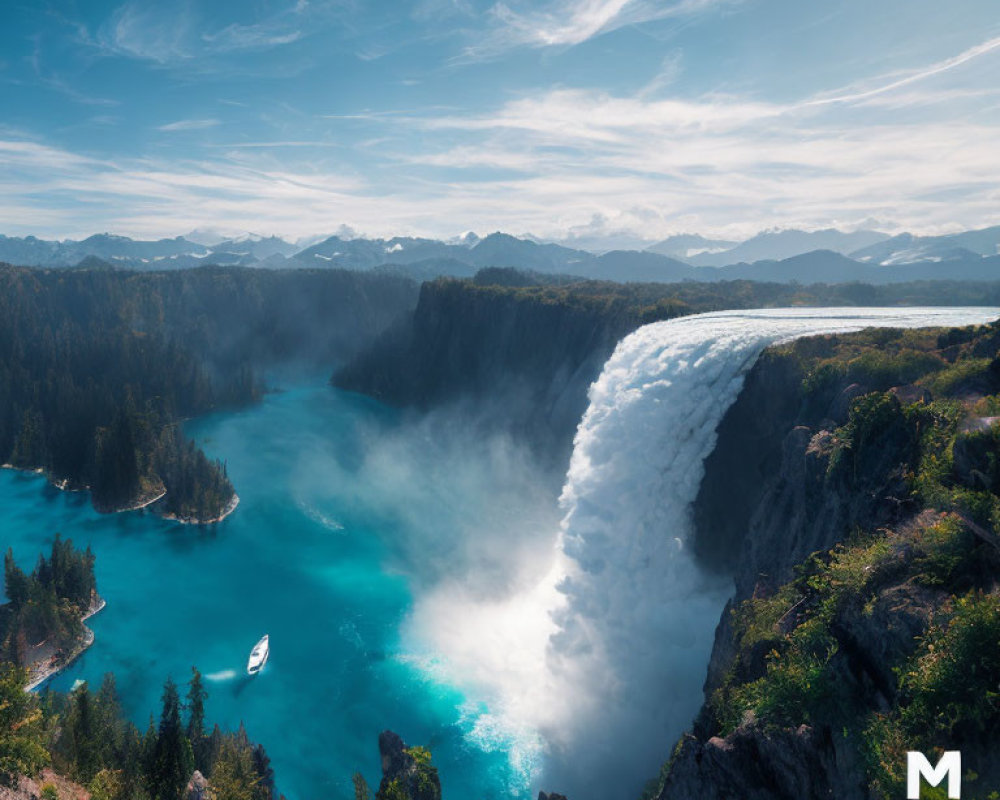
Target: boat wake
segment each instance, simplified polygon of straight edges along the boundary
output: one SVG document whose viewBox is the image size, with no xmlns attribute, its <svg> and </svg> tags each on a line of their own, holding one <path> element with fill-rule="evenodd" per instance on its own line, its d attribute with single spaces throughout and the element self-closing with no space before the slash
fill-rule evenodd
<svg viewBox="0 0 1000 800">
<path fill-rule="evenodd" d="M 229 669 L 205 674 L 204 677 L 208 681 L 216 683 L 230 681 L 238 677 L 240 674 L 236 669 Z"/>
</svg>

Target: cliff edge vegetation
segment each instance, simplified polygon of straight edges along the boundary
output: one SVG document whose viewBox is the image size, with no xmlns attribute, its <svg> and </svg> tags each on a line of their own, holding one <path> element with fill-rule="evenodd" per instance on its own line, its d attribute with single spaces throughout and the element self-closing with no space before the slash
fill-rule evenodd
<svg viewBox="0 0 1000 800">
<path fill-rule="evenodd" d="M 887 800 L 905 795 L 906 751 L 919 749 L 933 759 L 946 749 L 963 752 L 963 797 L 995 798 L 1000 790 L 1000 767 L 994 747 L 1000 724 L 1000 328 L 995 325 L 949 330 L 871 330 L 849 335 L 817 337 L 770 349 L 755 366 L 741 395 L 720 426 L 718 447 L 708 463 L 696 511 L 699 553 L 704 564 L 733 572 L 738 590 L 719 627 L 706 686 L 706 702 L 691 733 L 683 737 L 646 796 L 660 798 L 847 798 Z M 729 504 L 716 502 L 727 480 L 738 488 Z M 734 547 L 739 559 L 725 556 Z"/>
</svg>

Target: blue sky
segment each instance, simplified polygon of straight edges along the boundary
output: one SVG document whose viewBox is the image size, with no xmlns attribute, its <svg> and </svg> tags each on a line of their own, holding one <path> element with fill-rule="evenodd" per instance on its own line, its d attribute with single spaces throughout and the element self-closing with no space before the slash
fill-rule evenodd
<svg viewBox="0 0 1000 800">
<path fill-rule="evenodd" d="M 197 227 L 299 236 L 333 232 L 345 225 L 368 235 L 414 234 L 440 236 L 499 230 L 550 237 L 634 235 L 648 240 L 687 230 L 741 237 L 769 227 L 859 227 L 936 232 L 1000 223 L 1000 10 L 994 0 L 838 0 L 829 3 L 798 0 L 428 0 L 377 2 L 360 0 L 4 0 L 0 24 L 0 233 L 73 238 L 104 230 L 136 236 L 173 236 Z"/>
</svg>

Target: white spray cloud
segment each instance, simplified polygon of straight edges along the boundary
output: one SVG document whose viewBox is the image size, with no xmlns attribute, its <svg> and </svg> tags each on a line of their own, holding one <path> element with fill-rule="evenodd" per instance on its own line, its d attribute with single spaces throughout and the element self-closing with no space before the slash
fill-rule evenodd
<svg viewBox="0 0 1000 800">
<path fill-rule="evenodd" d="M 515 557 L 507 561 L 522 590 L 484 600 L 445 582 L 418 598 L 411 627 L 412 637 L 438 656 L 428 667 L 483 698 L 489 707 L 472 734 L 481 743 L 501 739 L 511 748 L 513 764 L 531 773 L 527 779 L 579 800 L 636 797 L 645 779 L 654 776 L 677 736 L 689 725 L 702 700 L 701 691 L 715 627 L 732 585 L 701 573 L 686 545 L 692 533 L 690 508 L 703 474 L 703 460 L 714 447 L 716 426 L 738 394 L 747 371 L 767 344 L 806 335 L 879 327 L 970 324 L 997 318 L 997 309 L 808 309 L 723 312 L 646 325 L 621 342 L 590 391 L 590 406 L 580 424 L 561 500 L 564 514 L 547 561 L 529 569 Z M 462 586 L 475 585 L 475 575 L 465 574 Z"/>
</svg>

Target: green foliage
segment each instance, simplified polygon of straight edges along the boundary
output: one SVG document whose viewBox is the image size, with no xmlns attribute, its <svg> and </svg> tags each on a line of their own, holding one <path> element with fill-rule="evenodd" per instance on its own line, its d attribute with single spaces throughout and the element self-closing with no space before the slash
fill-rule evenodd
<svg viewBox="0 0 1000 800">
<path fill-rule="evenodd" d="M 216 800 L 255 800 L 257 787 L 262 778 L 255 770 L 251 747 L 242 745 L 232 738 L 227 738 L 223 743 L 218 759 L 213 767 L 211 784 L 214 791 Z"/>
<path fill-rule="evenodd" d="M 936 586 L 952 584 L 976 559 L 974 538 L 956 517 L 945 517 L 923 526 L 912 526 L 905 536 L 859 535 L 823 555 L 814 555 L 799 568 L 797 578 L 779 589 L 773 596 L 748 599 L 734 613 L 734 638 L 739 654 L 736 666 L 709 702 L 722 733 L 730 733 L 750 711 L 765 725 L 788 727 L 813 722 L 838 727 L 841 722 L 853 728 L 858 710 L 844 694 L 834 674 L 832 661 L 841 648 L 833 628 L 847 611 L 867 613 L 879 587 L 900 568 L 899 555 L 905 552 L 915 581 Z M 769 649 L 760 675 L 747 677 L 740 660 L 763 645 Z"/>
<path fill-rule="evenodd" d="M 762 642 L 777 642 L 781 637 L 778 628 L 780 621 L 791 612 L 802 598 L 795 585 L 786 585 L 772 596 L 751 598 L 734 611 L 734 637 L 741 650 L 750 649 Z"/>
<path fill-rule="evenodd" d="M 60 800 L 58 789 L 53 783 L 46 783 L 41 788 L 40 797 L 41 795 L 41 800 Z"/>
<path fill-rule="evenodd" d="M 889 452 L 898 462 L 908 463 L 916 458 L 916 434 L 909 422 L 906 413 L 894 396 L 887 393 L 872 393 L 860 397 L 854 401 L 850 410 L 848 422 L 836 432 L 836 444 L 829 463 L 828 472 L 831 476 L 842 476 L 853 484 L 860 478 L 869 474 L 871 465 L 884 459 Z"/>
<path fill-rule="evenodd" d="M 431 753 L 426 747 L 414 746 L 406 749 L 406 753 L 412 757 L 415 763 L 416 775 L 414 782 L 416 788 L 423 797 L 434 791 L 439 785 L 437 768 L 433 766 Z"/>
<path fill-rule="evenodd" d="M 186 734 L 192 745 L 196 768 L 203 771 L 207 769 L 204 741 L 205 737 L 205 714 L 204 705 L 207 698 L 207 691 L 205 690 L 201 674 L 196 667 L 192 667 L 192 676 L 189 683 L 186 701 L 186 709 L 188 716 Z"/>
<path fill-rule="evenodd" d="M 735 689 L 731 697 L 734 707 L 752 709 L 758 718 L 768 724 L 783 727 L 828 720 L 835 709 L 834 702 L 836 695 L 827 667 L 830 660 L 837 651 L 837 643 L 829 634 L 822 620 L 815 619 L 798 626 L 781 652 L 774 649 L 768 657 L 765 676 Z M 730 729 L 741 721 L 730 715 L 727 722 Z"/>
<path fill-rule="evenodd" d="M 950 748 L 941 746 L 962 741 L 992 747 L 1000 726 L 1000 597 L 974 592 L 957 599 L 950 618 L 932 626 L 923 638 L 917 653 L 899 672 L 899 683 L 902 694 L 899 706 L 888 713 L 875 714 L 864 733 L 864 746 L 873 788 L 884 798 L 900 796 L 904 785 L 905 751 L 917 749 L 928 753 Z"/>
<path fill-rule="evenodd" d="M 382 785 L 376 795 L 376 800 L 411 800 L 402 783 L 398 778 L 394 779 Z"/>
<path fill-rule="evenodd" d="M 991 735 L 1000 727 L 1000 597 L 976 592 L 957 599 L 953 617 L 945 624 L 932 627 L 924 638 L 922 652 L 901 676 L 900 684 L 905 696 L 900 722 L 909 735 L 921 737 L 925 740 L 938 736 L 946 740 L 953 737 L 958 727 L 972 727 L 976 733 Z"/>
<path fill-rule="evenodd" d="M 873 390 L 882 391 L 897 385 L 911 383 L 943 367 L 944 363 L 937 354 L 910 349 L 904 349 L 893 352 L 880 348 L 865 351 L 848 363 L 847 376 L 850 381 L 859 383 Z"/>
<path fill-rule="evenodd" d="M 803 723 L 834 720 L 849 712 L 831 675 L 830 663 L 840 647 L 829 626 L 846 605 L 866 601 L 870 596 L 872 586 L 892 557 L 894 547 L 881 537 L 862 537 L 847 545 L 840 545 L 822 557 L 814 556 L 801 566 L 797 580 L 782 587 L 771 597 L 753 598 L 744 602 L 734 615 L 734 637 L 740 653 L 751 653 L 762 644 L 770 647 L 762 676 L 744 683 L 736 680 L 734 670 L 709 702 L 723 733 L 731 732 L 750 710 L 764 724 L 778 726 L 796 726 Z"/>
<path fill-rule="evenodd" d="M 1000 416 L 1000 370 L 998 325 L 952 331 L 871 331 L 797 341 L 781 347 L 773 357 L 789 359 L 802 379 L 802 402 L 793 423 L 822 427 L 850 382 L 862 383 L 870 392 L 854 400 L 846 421 L 817 455 L 831 456 L 822 489 L 848 505 L 870 501 L 870 528 L 826 553 L 809 556 L 786 585 L 744 601 L 732 617 L 734 660 L 698 722 L 706 732 L 725 735 L 751 718 L 755 727 L 788 729 L 806 723 L 837 742 L 837 758 L 860 756 L 873 796 L 891 800 L 905 795 L 906 751 L 920 750 L 935 758 L 944 749 L 962 749 L 967 768 L 963 796 L 989 798 L 1000 781 L 994 746 L 1000 732 L 1000 498 L 1000 427 L 976 417 Z M 898 400 L 909 392 L 887 390 L 909 382 L 931 392 L 905 405 Z M 944 797 L 941 788 L 923 791 L 924 797 Z"/>
<path fill-rule="evenodd" d="M 169 678 L 165 684 L 162 699 L 163 706 L 152 756 L 152 767 L 148 777 L 149 793 L 157 800 L 180 800 L 187 782 L 194 769 L 194 761 L 192 749 L 189 741 L 185 735 L 181 721 L 180 701 L 176 685 Z"/>
<path fill-rule="evenodd" d="M 926 380 L 925 383 L 935 396 L 951 396 L 958 392 L 973 386 L 992 383 L 990 376 L 991 359 L 981 358 L 968 358 L 956 362 Z"/>
<path fill-rule="evenodd" d="M 50 756 L 54 770 L 87 787 L 94 800 L 152 800 L 181 797 L 196 766 L 210 778 L 216 800 L 271 800 L 274 793 L 274 776 L 263 748 L 251 742 L 242 726 L 236 733 L 223 733 L 216 726 L 210 736 L 196 733 L 205 723 L 198 720 L 198 701 L 203 704 L 206 696 L 199 671 L 193 669 L 187 692 L 188 720 L 183 721 L 178 689 L 169 679 L 164 687 L 162 711 L 157 725 L 152 719 L 144 736 L 124 716 L 118 700 L 114 677 L 108 674 L 96 694 L 85 684 L 68 694 L 46 692 L 41 698 L 39 716 L 45 763 Z M 195 764 L 192 753 L 198 752 L 202 762 Z M 22 693 L 29 701 L 37 698 Z"/>
<path fill-rule="evenodd" d="M 354 796 L 355 800 L 372 800 L 372 793 L 363 775 L 359 772 L 355 772 L 352 777 L 352 781 L 354 790 Z"/>
<path fill-rule="evenodd" d="M 41 711 L 36 697 L 23 691 L 27 681 L 27 671 L 11 664 L 0 664 L 0 784 L 12 785 L 19 774 L 34 775 L 50 760 L 45 746 Z"/>
<path fill-rule="evenodd" d="M 77 643 L 82 631 L 81 619 L 96 597 L 96 582 L 94 574 L 94 556 L 89 547 L 83 551 L 75 551 L 71 540 L 63 540 L 57 533 L 49 557 L 40 557 L 32 574 L 28 576 L 15 564 L 11 550 L 5 556 L 5 575 L 6 589 L 11 602 L 0 608 L 0 658 L 27 667 L 32 646 L 40 642 L 51 644 L 58 650 L 70 649 Z"/>
<path fill-rule="evenodd" d="M 961 521 L 954 517 L 945 517 L 936 523 L 922 530 L 917 546 L 917 554 L 914 560 L 915 580 L 927 586 L 943 586 L 951 584 L 961 572 L 969 568 L 971 560 L 975 557 L 974 549 L 975 537 Z"/>
<path fill-rule="evenodd" d="M 121 772 L 116 770 L 102 769 L 86 787 L 91 795 L 91 800 L 114 800 L 125 796 Z"/>
</svg>

